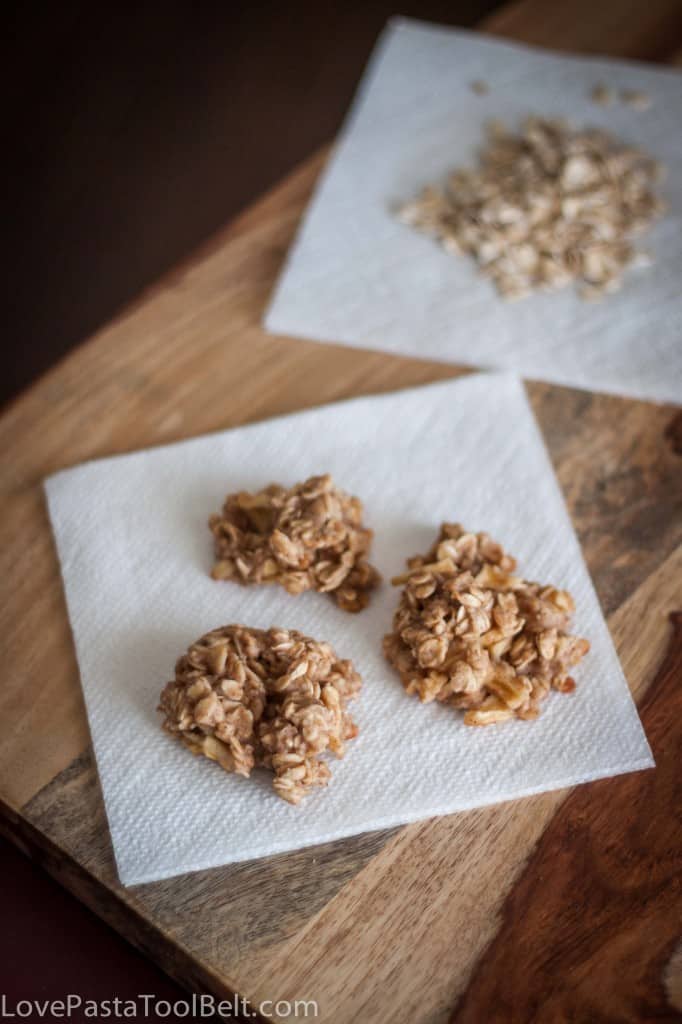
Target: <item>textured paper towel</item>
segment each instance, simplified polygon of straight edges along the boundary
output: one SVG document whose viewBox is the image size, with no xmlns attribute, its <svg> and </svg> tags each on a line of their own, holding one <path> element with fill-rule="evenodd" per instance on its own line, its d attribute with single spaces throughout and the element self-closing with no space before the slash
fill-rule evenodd
<svg viewBox="0 0 682 1024">
<path fill-rule="evenodd" d="M 357 399 L 165 447 L 98 461 L 54 475 L 46 484 L 93 741 L 121 881 L 130 884 L 281 851 L 649 766 L 651 757 L 536 424 L 517 378 L 485 374 L 386 396 Z M 576 631 L 591 640 L 592 650 L 576 672 L 577 692 L 549 697 L 539 721 L 481 729 L 466 728 L 453 709 L 409 698 L 381 654 L 381 638 L 390 627 L 399 592 L 385 583 L 367 610 L 355 616 L 342 611 L 325 595 L 288 596 L 280 587 L 244 588 L 208 578 L 213 556 L 207 520 L 228 491 L 258 488 L 274 480 L 289 484 L 326 470 L 365 503 L 366 521 L 377 531 L 372 556 L 385 579 L 403 569 L 405 556 L 428 549 L 442 520 L 458 520 L 472 530 L 487 530 L 517 556 L 525 575 L 570 589 L 577 602 Z M 341 657 L 352 657 L 365 683 L 352 708 L 361 730 L 342 761 L 332 761 L 332 783 L 294 808 L 273 795 L 269 773 L 257 772 L 249 780 L 226 774 L 161 732 L 156 707 L 160 690 L 187 645 L 212 627 L 236 621 L 258 627 L 287 626 L 332 643 Z"/>
<path fill-rule="evenodd" d="M 273 332 L 457 363 L 510 369 L 527 377 L 659 401 L 682 402 L 682 76 L 679 71 L 656 69 L 628 62 L 554 56 L 540 50 L 494 41 L 480 36 L 398 19 L 391 22 L 378 46 L 345 129 L 313 199 L 265 319 L 265 326 Z M 578 123 L 599 125 L 646 149 L 666 164 L 669 173 L 661 189 L 671 210 L 639 243 L 655 257 L 654 267 L 628 273 L 622 291 L 594 304 L 579 299 L 571 287 L 552 294 L 535 294 L 515 303 L 505 302 L 469 259 L 445 252 L 437 243 L 394 219 L 393 207 L 414 197 L 423 186 L 443 179 L 455 165 L 473 165 L 486 121 L 497 116 L 512 126 L 529 113 L 569 117 Z M 655 102 L 648 112 L 638 112 L 620 103 L 603 109 L 588 99 L 592 85 L 601 81 L 612 86 L 645 90 Z M 474 96 L 469 83 L 480 78 L 490 83 L 489 95 Z"/>
</svg>

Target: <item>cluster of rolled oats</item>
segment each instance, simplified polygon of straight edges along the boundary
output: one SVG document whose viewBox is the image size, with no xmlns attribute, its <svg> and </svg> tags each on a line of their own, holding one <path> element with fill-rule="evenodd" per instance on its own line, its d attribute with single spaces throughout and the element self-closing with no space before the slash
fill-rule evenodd
<svg viewBox="0 0 682 1024">
<path fill-rule="evenodd" d="M 464 723 L 478 726 L 516 718 L 531 719 L 538 716 L 540 704 L 552 688 L 566 693 L 575 687 L 569 671 L 589 650 L 589 642 L 567 633 L 574 608 L 571 596 L 565 591 L 526 581 L 514 574 L 515 560 L 485 533 L 467 533 L 457 524 L 445 524 L 429 553 L 408 559 L 409 572 L 393 580 L 393 584 L 405 584 L 391 633 L 384 638 L 384 652 L 389 662 L 396 668 L 407 691 L 418 695 L 422 701 L 438 700 L 465 710 Z"/>
<path fill-rule="evenodd" d="M 267 631 L 230 625 L 212 631 L 193 643 L 176 664 L 175 677 L 163 689 L 158 709 L 165 715 L 163 727 L 195 752 L 218 762 L 227 771 L 249 776 L 253 766 L 263 766 L 274 771 L 274 789 L 280 797 L 296 805 L 311 787 L 328 784 L 330 769 L 319 757 L 327 750 L 342 758 L 345 742 L 358 733 L 345 705 L 360 692 L 361 680 L 350 661 L 338 659 L 329 644 L 315 641 L 293 630 L 273 628 Z"/>
<path fill-rule="evenodd" d="M 216 580 L 232 580 L 243 584 L 280 583 L 292 595 L 311 589 L 331 593 L 341 609 L 353 612 L 361 610 L 368 604 L 370 592 L 379 582 L 379 574 L 366 560 L 373 533 L 362 525 L 362 505 L 360 500 L 336 488 L 330 474 L 313 477 L 288 489 L 274 483 L 258 493 L 241 492 L 227 496 L 221 514 L 210 517 L 209 526 L 214 536 L 216 562 L 211 573 Z"/>
<path fill-rule="evenodd" d="M 437 238 L 448 251 L 471 255 L 505 298 L 518 298 L 538 289 L 557 289 L 575 281 L 583 298 L 593 299 L 619 288 L 625 268 L 648 263 L 648 258 L 633 246 L 633 237 L 644 232 L 664 208 L 652 189 L 663 173 L 660 164 L 644 152 L 621 142 L 600 129 L 577 130 L 563 121 L 529 117 L 517 135 L 498 122 L 492 123 L 476 169 L 459 169 L 451 174 L 445 187 L 429 187 L 398 211 L 402 221 Z"/>
</svg>

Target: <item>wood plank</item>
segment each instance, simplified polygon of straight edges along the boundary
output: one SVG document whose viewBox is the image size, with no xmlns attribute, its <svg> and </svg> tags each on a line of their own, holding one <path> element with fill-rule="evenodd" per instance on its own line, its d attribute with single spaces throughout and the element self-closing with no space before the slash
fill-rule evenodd
<svg viewBox="0 0 682 1024">
<path fill-rule="evenodd" d="M 457 375 L 458 368 L 270 336 L 260 329 L 261 313 L 326 153 L 320 153 L 15 402 L 0 419 L 0 445 L 12 456 L 0 482 L 0 566 L 3 590 L 0 617 L 11 673 L 0 693 L 5 736 L 0 751 L 1 827 L 86 902 L 187 986 L 225 994 L 236 988 L 252 998 L 318 998 L 323 1019 L 344 1023 L 353 1019 L 446 1020 L 477 965 L 483 970 L 517 878 L 538 878 L 532 850 L 564 820 L 563 794 L 552 794 L 278 857 L 124 890 L 117 881 L 88 735 L 57 566 L 40 486 L 43 475 L 84 459 L 173 440 L 348 396 L 390 390 Z M 663 652 L 667 612 L 681 604 L 682 462 L 675 451 L 672 409 L 534 383 L 527 387 L 630 682 L 638 696 L 645 691 Z M 661 56 L 680 46 L 672 2 L 655 0 L 640 12 L 611 0 L 586 15 L 586 0 L 540 7 L 537 0 L 522 0 L 487 21 L 488 30 L 530 41 L 636 56 Z M 651 831 L 672 809 L 660 798 L 647 821 Z"/>
</svg>

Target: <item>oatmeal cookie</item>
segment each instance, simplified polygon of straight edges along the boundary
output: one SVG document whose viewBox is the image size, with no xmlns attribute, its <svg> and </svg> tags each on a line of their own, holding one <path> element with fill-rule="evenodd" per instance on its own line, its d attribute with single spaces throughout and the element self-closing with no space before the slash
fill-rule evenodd
<svg viewBox="0 0 682 1024">
<path fill-rule="evenodd" d="M 358 730 L 347 709 L 347 703 L 358 694 L 362 681 L 349 660 L 339 660 L 328 643 L 316 641 L 294 630 L 274 628 L 267 630 L 251 629 L 241 625 L 229 625 L 214 630 L 194 642 L 176 664 L 175 677 L 163 689 L 158 710 L 164 715 L 163 728 L 193 751 L 218 762 L 227 771 L 249 776 L 254 766 L 263 766 L 274 772 L 273 787 L 279 796 L 296 805 L 312 787 L 326 785 L 332 773 L 321 755 L 328 751 L 342 758 L 346 742 L 356 736 Z"/>
<path fill-rule="evenodd" d="M 481 726 L 514 718 L 531 719 L 539 715 L 540 705 L 551 689 L 569 693 L 575 685 L 569 671 L 589 651 L 589 642 L 568 632 L 575 604 L 566 591 L 528 581 L 515 574 L 516 561 L 485 533 L 466 533 L 459 524 L 444 523 L 435 544 L 426 555 L 408 559 L 409 571 L 392 582 L 404 587 L 391 632 L 384 639 L 384 655 L 397 670 L 407 691 L 418 695 L 423 702 L 438 700 L 465 711 L 464 723 Z"/>
<path fill-rule="evenodd" d="M 360 611 L 367 605 L 371 591 L 379 582 L 379 574 L 367 560 L 373 534 L 362 522 L 362 505 L 359 499 L 337 489 L 329 473 L 311 478 L 288 489 L 275 483 L 256 493 L 241 492 L 227 496 L 221 514 L 210 517 L 209 526 L 213 534 L 216 559 L 212 574 L 215 579 L 235 581 L 244 584 L 279 583 L 290 593 L 295 595 L 311 589 L 332 595 L 339 607 L 350 612 Z"/>
</svg>

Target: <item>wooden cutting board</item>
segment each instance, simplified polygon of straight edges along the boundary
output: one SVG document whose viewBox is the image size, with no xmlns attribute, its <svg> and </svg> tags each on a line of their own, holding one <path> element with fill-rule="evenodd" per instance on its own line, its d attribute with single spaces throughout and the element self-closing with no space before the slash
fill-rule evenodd
<svg viewBox="0 0 682 1024">
<path fill-rule="evenodd" d="M 41 481 L 48 473 L 93 457 L 159 444 L 350 396 L 385 391 L 457 375 L 457 368 L 264 335 L 258 321 L 324 158 L 312 159 L 15 402 L 0 420 L 3 461 L 1 537 L 5 676 L 0 694 L 2 831 L 87 904 L 190 989 L 262 999 L 315 999 L 321 1021 L 484 1021 L 637 1021 L 682 1019 L 682 862 L 682 825 L 676 800 L 682 776 L 682 661 L 668 614 L 682 606 L 682 424 L 674 409 L 540 384 L 527 386 L 659 767 L 650 771 L 283 855 L 124 890 L 117 882 Z M 499 10 L 483 27 L 497 34 L 558 48 L 673 61 L 682 41 L 682 11 L 676 0 L 547 3 L 524 0 Z"/>
</svg>

